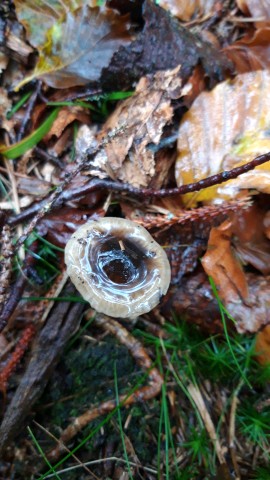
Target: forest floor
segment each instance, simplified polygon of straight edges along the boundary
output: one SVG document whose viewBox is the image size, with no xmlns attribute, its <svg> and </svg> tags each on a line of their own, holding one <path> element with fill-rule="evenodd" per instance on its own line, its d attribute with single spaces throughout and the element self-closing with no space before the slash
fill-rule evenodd
<svg viewBox="0 0 270 480">
<path fill-rule="evenodd" d="M 106 0 L 4 1 L 0 7 L 0 110 L 1 114 L 0 165 L 0 395 L 0 480 L 86 479 L 117 480 L 215 480 L 270 480 L 270 112 L 270 5 L 265 1 L 240 0 L 183 2 L 175 0 Z M 155 243 L 170 266 L 170 285 L 161 288 L 159 282 L 166 282 L 169 269 L 157 270 Z M 96 231 L 77 234 L 74 254 L 64 253 L 72 234 L 85 223 Z M 144 227 L 151 235 L 144 244 L 140 233 L 135 240 L 128 231 L 130 225 L 142 233 Z M 103 218 L 113 217 L 109 233 L 99 234 Z M 155 281 L 160 287 L 151 306 L 146 298 Z M 124 297 L 127 314 L 119 318 L 119 305 Z M 140 295 L 139 316 L 133 298 Z M 108 311 L 108 295 L 115 297 Z M 90 283 L 87 295 L 83 282 Z"/>
</svg>

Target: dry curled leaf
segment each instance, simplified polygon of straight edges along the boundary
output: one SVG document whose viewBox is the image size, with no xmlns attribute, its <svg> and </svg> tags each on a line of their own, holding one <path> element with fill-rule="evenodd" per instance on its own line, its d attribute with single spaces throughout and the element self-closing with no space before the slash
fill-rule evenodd
<svg viewBox="0 0 270 480">
<path fill-rule="evenodd" d="M 180 124 L 178 142 L 178 156 L 175 168 L 176 179 L 178 186 L 197 181 L 221 171 L 228 170 L 248 162 L 258 155 L 269 152 L 270 148 L 269 126 L 270 122 L 270 98 L 268 93 L 270 86 L 270 72 L 266 70 L 238 75 L 234 81 L 222 82 L 210 92 L 203 92 L 194 102 L 191 108 L 184 116 Z M 270 193 L 269 175 L 270 171 L 270 161 L 262 166 L 222 185 L 221 187 L 211 187 L 198 193 L 184 195 L 184 202 L 189 205 L 201 201 L 212 201 L 218 198 L 227 199 L 236 196 L 240 189 L 251 188 Z"/>
<path fill-rule="evenodd" d="M 265 275 L 270 274 L 270 243 L 265 233 L 265 218 L 268 218 L 263 209 L 254 204 L 248 208 L 242 209 L 239 212 L 235 211 L 232 216 L 232 225 L 233 245 L 238 257 L 242 263 L 251 265 Z"/>
<path fill-rule="evenodd" d="M 270 366 L 270 325 L 266 325 L 263 330 L 258 333 L 256 337 L 255 350 L 256 355 L 256 359 L 262 364 L 264 365 L 269 364 Z"/>
<path fill-rule="evenodd" d="M 231 221 L 226 221 L 218 227 L 212 228 L 209 239 L 207 251 L 202 260 L 203 267 L 207 274 L 212 277 L 218 289 L 221 299 L 227 302 L 246 298 L 248 294 L 248 289 L 244 272 L 239 261 L 236 257 L 231 245 L 232 227 Z"/>
<path fill-rule="evenodd" d="M 167 318 L 177 315 L 190 323 L 196 324 L 211 333 L 224 332 L 224 328 L 220 316 L 220 308 L 213 294 L 208 278 L 205 273 L 201 271 L 196 271 L 198 272 L 186 277 L 185 280 L 170 289 L 163 301 L 161 307 L 161 313 Z M 226 309 L 236 322 L 229 322 L 227 327 L 234 328 L 240 333 L 255 333 L 270 322 L 270 276 L 264 277 L 253 273 L 247 272 L 246 277 L 249 293 L 247 300 L 243 301 L 238 297 L 233 301 L 223 302 Z"/>
<path fill-rule="evenodd" d="M 246 274 L 249 291 L 247 298 L 243 301 L 240 298 L 229 301 L 225 304 L 226 309 L 236 322 L 236 328 L 239 333 L 251 332 L 256 332 L 265 325 L 270 324 L 270 276 L 265 277 L 251 273 Z"/>
<path fill-rule="evenodd" d="M 243 73 L 260 69 L 270 69 L 270 26 L 256 30 L 251 36 L 248 35 L 235 42 L 224 49 L 223 51 L 232 62 L 233 62 L 238 73 Z"/>
<path fill-rule="evenodd" d="M 66 127 L 76 120 L 83 124 L 88 124 L 90 120 L 89 113 L 84 109 L 80 107 L 63 107 L 59 112 L 57 118 L 53 124 L 49 133 L 44 138 L 45 142 L 54 136 L 58 138 L 61 136 Z"/>
<path fill-rule="evenodd" d="M 145 77 L 141 79 L 133 96 L 121 102 L 105 124 L 99 136 L 99 140 L 109 135 L 110 141 L 96 156 L 90 165 L 90 174 L 103 177 L 108 176 L 131 184 L 137 187 L 149 185 L 156 173 L 156 165 L 155 154 L 151 146 L 159 143 L 165 125 L 172 121 L 173 109 L 171 105 L 171 100 L 179 97 L 181 93 L 181 81 L 179 77 L 179 67 L 173 70 L 165 72 L 159 72 L 153 76 Z"/>
<path fill-rule="evenodd" d="M 159 5 L 170 12 L 174 16 L 175 16 L 184 21 L 189 21 L 195 14 L 197 18 L 198 17 L 203 16 L 209 14 L 214 10 L 215 0 L 187 0 L 183 1 L 179 0 L 160 0 Z"/>
<path fill-rule="evenodd" d="M 37 25 L 42 24 L 44 19 L 47 26 L 46 32 L 41 28 L 41 37 L 36 38 L 33 32 L 30 28 L 31 18 L 26 21 L 31 32 L 30 41 L 35 37 L 34 43 L 38 46 L 39 58 L 34 71 L 31 76 L 24 79 L 17 87 L 18 88 L 34 78 L 41 77 L 50 86 L 56 88 L 66 88 L 78 85 L 84 85 L 98 80 L 103 69 L 109 64 L 112 57 L 119 47 L 130 42 L 129 23 L 127 16 L 123 17 L 115 10 L 97 7 L 92 8 L 80 1 L 82 5 L 78 8 L 72 10 L 68 8 L 59 15 L 59 11 L 55 13 L 57 20 L 51 25 L 51 16 L 47 22 L 47 14 L 48 6 L 40 7 L 40 17 Z M 47 41 L 40 43 L 44 36 Z M 20 14 L 22 19 L 23 5 Z"/>
<path fill-rule="evenodd" d="M 249 14 L 253 17 L 255 21 L 257 26 L 261 26 L 265 25 L 270 22 L 270 4 L 269 0 L 237 0 L 236 2 L 238 6 L 243 12 L 243 13 L 247 15 Z"/>
</svg>

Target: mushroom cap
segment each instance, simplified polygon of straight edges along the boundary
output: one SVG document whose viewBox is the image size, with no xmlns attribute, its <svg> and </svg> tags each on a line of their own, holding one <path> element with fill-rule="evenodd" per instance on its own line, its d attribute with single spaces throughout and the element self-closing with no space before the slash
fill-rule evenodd
<svg viewBox="0 0 270 480">
<path fill-rule="evenodd" d="M 162 295 L 167 292 L 171 277 L 170 265 L 166 255 L 162 248 L 143 227 L 129 220 L 111 217 L 107 217 L 96 220 L 91 220 L 77 230 L 67 243 L 65 250 L 65 262 L 67 266 L 67 272 L 77 289 L 96 311 L 100 312 L 112 317 L 133 318 L 148 312 L 158 304 Z"/>
</svg>

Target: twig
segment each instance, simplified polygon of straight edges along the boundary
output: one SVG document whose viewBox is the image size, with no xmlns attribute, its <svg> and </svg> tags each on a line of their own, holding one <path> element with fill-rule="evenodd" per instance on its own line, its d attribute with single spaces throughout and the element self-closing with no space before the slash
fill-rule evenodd
<svg viewBox="0 0 270 480">
<path fill-rule="evenodd" d="M 114 461 L 114 462 L 126 464 L 127 462 L 126 460 L 118 457 L 113 456 L 111 457 L 101 458 L 96 460 L 88 461 L 81 465 L 76 465 L 60 470 L 56 471 L 58 475 L 69 472 L 75 470 L 77 470 L 85 466 L 89 466 L 107 462 L 111 462 Z M 161 479 L 162 477 L 163 479 L 163 474 L 152 468 L 147 467 L 129 460 L 128 462 L 130 465 L 149 473 L 151 473 L 155 475 L 159 474 Z M 55 477 L 55 473 L 49 475 L 47 475 L 46 478 L 47 479 Z"/>
<path fill-rule="evenodd" d="M 72 173 L 72 177 L 67 179 L 64 183 L 60 185 L 51 197 L 40 202 L 24 210 L 21 214 L 11 217 L 8 221 L 9 225 L 14 226 L 32 217 L 38 212 L 38 214 L 27 228 L 23 235 L 17 243 L 17 247 L 22 244 L 41 218 L 52 210 L 61 208 L 65 202 L 79 198 L 91 193 L 102 190 L 107 191 L 112 191 L 120 193 L 128 193 L 133 196 L 147 198 L 151 197 L 158 198 L 189 193 L 207 188 L 211 186 L 216 185 L 237 177 L 242 174 L 270 160 L 270 151 L 266 154 L 261 155 L 244 165 L 235 168 L 229 171 L 225 171 L 215 175 L 208 177 L 197 182 L 181 186 L 181 187 L 156 190 L 136 188 L 129 184 L 118 182 L 112 180 L 95 178 L 90 180 L 87 184 L 81 187 L 64 191 L 64 188 L 78 172 L 84 168 L 85 162 Z M 98 152 L 96 148 L 91 155 L 92 156 Z"/>
<path fill-rule="evenodd" d="M 56 166 L 61 169 L 63 169 L 65 168 L 65 164 L 55 156 L 51 155 L 47 152 L 39 147 L 35 147 L 34 152 L 39 157 L 42 159 L 54 164 Z"/>
<path fill-rule="evenodd" d="M 17 137 L 17 142 L 19 142 L 23 137 L 25 133 L 26 128 L 29 121 L 39 95 L 41 88 L 41 82 L 40 79 L 37 83 L 35 91 L 34 91 L 29 100 L 28 105 L 26 109 L 25 114 L 20 127 Z"/>
<path fill-rule="evenodd" d="M 14 171 L 13 162 L 6 159 L 4 159 L 5 164 L 9 179 L 10 179 L 12 196 L 13 198 L 13 203 L 16 214 L 20 214 L 20 208 L 18 190 L 18 186 L 14 175 Z M 23 232 L 22 227 L 21 225 L 18 225 L 17 230 L 17 236 L 21 236 Z M 25 256 L 25 252 L 22 248 L 19 252 L 19 256 L 21 260 L 24 260 Z"/>
<path fill-rule="evenodd" d="M 2 244 L 1 255 L 3 258 L 2 264 L 2 268 L 0 274 L 0 305 L 2 305 L 6 299 L 10 280 L 12 272 L 12 264 L 10 255 L 12 254 L 12 241 L 10 229 L 9 225 L 5 225 L 2 231 L 1 242 Z"/>
<path fill-rule="evenodd" d="M 226 465 L 226 463 L 222 449 L 212 420 L 206 406 L 200 390 L 198 386 L 191 383 L 186 387 L 188 391 L 196 405 L 200 413 L 202 419 L 204 423 L 206 429 L 215 449 L 220 464 Z"/>
<path fill-rule="evenodd" d="M 78 468 L 83 468 L 89 475 L 93 477 L 97 480 L 99 480 L 99 478 L 92 472 L 88 469 L 85 463 L 80 461 L 80 460 L 76 455 L 71 452 L 71 450 L 66 447 L 65 447 L 68 454 L 69 452 L 75 461 L 77 461 L 78 465 L 75 466 Z M 55 441 L 57 442 L 58 440 L 50 431 L 37 422 L 38 421 L 33 420 L 33 423 L 38 427 L 51 438 Z M 74 467 L 70 467 L 71 470 L 75 468 Z M 48 478 L 51 476 L 49 475 L 47 478 Z M 54 476 L 55 474 L 51 475 Z"/>
<path fill-rule="evenodd" d="M 36 259 L 31 255 L 31 251 L 36 251 L 38 247 L 38 241 L 34 241 L 31 246 L 28 253 L 26 255 L 23 266 L 21 271 L 21 275 L 19 276 L 10 292 L 10 294 L 2 308 L 2 311 L 0 311 L 0 333 L 8 322 L 9 319 L 12 314 L 17 306 L 20 300 L 26 284 L 29 270 L 36 263 Z"/>
<path fill-rule="evenodd" d="M 17 435 L 26 416 L 43 391 L 54 368 L 59 359 L 68 340 L 79 325 L 84 305 L 79 303 L 59 302 L 54 308 L 40 331 L 38 332 L 34 341 L 31 358 L 21 378 L 17 388 L 13 394 L 5 415 L 0 426 L 0 457 L 4 450 L 10 443 L 13 437 Z M 64 290 L 64 296 L 74 295 L 75 290 L 69 283 Z M 39 314 L 35 314 L 35 320 L 38 320 Z"/>
<path fill-rule="evenodd" d="M 237 460 L 235 449 L 235 419 L 238 401 L 238 396 L 241 389 L 244 383 L 242 378 L 237 387 L 233 393 L 233 397 L 232 398 L 230 414 L 229 423 L 229 447 L 232 461 L 234 468 L 235 471 L 237 475 L 237 479 L 235 480 L 240 480 L 241 478 L 240 472 Z"/>
<path fill-rule="evenodd" d="M 119 403 L 125 406 L 130 405 L 138 401 L 145 401 L 153 398 L 159 394 L 163 382 L 163 378 L 157 369 L 152 367 L 152 361 L 139 341 L 134 338 L 121 324 L 111 318 L 98 315 L 95 319 L 95 323 L 104 330 L 116 336 L 120 343 L 126 346 L 139 365 L 146 371 L 148 371 L 149 381 L 149 385 L 142 387 L 129 395 L 130 396 L 122 395 L 119 398 Z M 64 444 L 68 442 L 87 425 L 93 420 L 103 415 L 111 412 L 117 407 L 118 403 L 113 399 L 104 402 L 97 407 L 88 410 L 83 414 L 78 417 L 63 431 L 58 444 L 47 456 L 51 461 L 55 461 L 60 455 L 64 448 Z"/>
<path fill-rule="evenodd" d="M 72 95 L 73 94 L 71 94 L 62 100 L 60 101 L 73 101 L 82 98 L 89 97 L 103 93 L 103 90 L 99 88 L 93 89 L 89 89 L 82 92 L 77 92 Z"/>
</svg>

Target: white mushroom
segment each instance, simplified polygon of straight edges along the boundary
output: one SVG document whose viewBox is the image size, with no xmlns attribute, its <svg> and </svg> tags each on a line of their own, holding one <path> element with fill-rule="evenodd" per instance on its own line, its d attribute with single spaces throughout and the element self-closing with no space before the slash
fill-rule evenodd
<svg viewBox="0 0 270 480">
<path fill-rule="evenodd" d="M 65 248 L 65 259 L 68 274 L 74 284 L 85 300 L 96 310 L 112 317 L 133 318 L 148 312 L 158 304 L 162 295 L 167 292 L 170 282 L 171 275 L 170 266 L 166 255 L 162 248 L 143 227 L 129 220 L 111 217 L 106 217 L 96 221 L 92 220 L 82 226 L 72 235 Z"/>
</svg>

